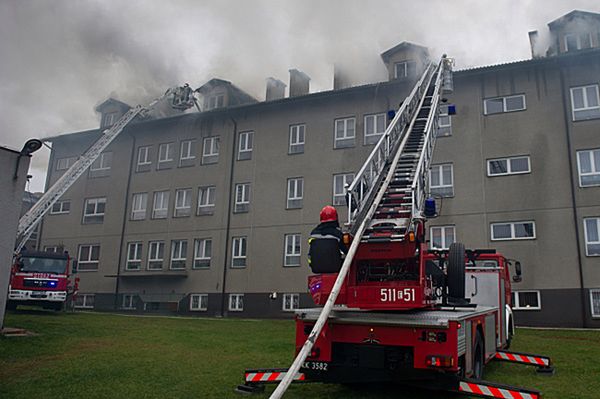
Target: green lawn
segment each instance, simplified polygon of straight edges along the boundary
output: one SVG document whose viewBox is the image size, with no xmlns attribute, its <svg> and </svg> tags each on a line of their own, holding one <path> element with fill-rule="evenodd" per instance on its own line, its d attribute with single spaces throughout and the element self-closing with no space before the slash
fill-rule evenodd
<svg viewBox="0 0 600 399">
<path fill-rule="evenodd" d="M 8 313 L 5 326 L 25 328 L 38 334 L 31 337 L 0 338 L 0 398 L 212 398 L 239 398 L 233 390 L 241 381 L 244 368 L 288 367 L 293 357 L 294 330 L 292 321 L 134 317 L 84 313 L 55 313 L 30 311 L 26 313 Z M 556 331 L 519 329 L 512 349 L 553 356 L 557 371 L 554 376 L 542 376 L 525 366 L 495 363 L 488 366 L 485 379 L 540 389 L 546 398 L 599 398 L 600 389 L 600 331 Z M 396 386 L 364 387 L 355 388 L 333 385 L 308 384 L 292 386 L 285 398 L 400 398 L 423 399 L 432 397 L 431 393 Z M 435 398 L 451 398 L 456 396 L 435 394 Z M 263 393 L 257 398 L 267 398 Z"/>
</svg>

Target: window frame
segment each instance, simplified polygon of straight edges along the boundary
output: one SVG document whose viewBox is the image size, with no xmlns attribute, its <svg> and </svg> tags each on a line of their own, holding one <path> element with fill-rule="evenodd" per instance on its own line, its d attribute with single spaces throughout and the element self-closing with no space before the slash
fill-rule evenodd
<svg viewBox="0 0 600 399">
<path fill-rule="evenodd" d="M 581 33 L 567 32 L 568 33 L 564 33 L 563 37 L 564 45 L 565 52 L 575 51 L 585 49 L 593 48 L 592 33 L 593 32 L 585 32 Z M 576 39 L 576 48 L 574 49 L 569 49 L 568 42 L 568 37 L 575 37 Z M 590 46 L 588 47 L 582 47 L 582 34 L 587 34 L 589 41 Z"/>
<path fill-rule="evenodd" d="M 514 296 L 512 297 L 514 298 L 512 310 L 526 311 L 542 310 L 541 299 L 541 295 L 540 290 L 516 290 L 514 291 L 513 292 Z M 538 306 L 534 307 L 530 307 L 524 306 L 523 307 L 519 306 L 519 293 L 536 293 Z"/>
<path fill-rule="evenodd" d="M 148 257 L 146 263 L 146 270 L 152 271 L 159 270 L 163 270 L 164 264 L 165 242 L 162 240 L 154 240 L 148 242 Z M 160 262 L 160 267 L 151 266 L 151 262 L 157 263 Z M 162 247 L 162 258 L 152 257 L 155 255 L 159 255 Z M 153 248 L 156 243 L 156 250 L 153 252 Z"/>
<path fill-rule="evenodd" d="M 301 233 L 288 233 L 284 235 L 284 260 L 283 267 L 297 267 L 301 266 L 302 255 L 302 237 Z M 292 253 L 288 253 L 288 241 L 291 237 L 292 241 Z M 287 258 L 297 258 L 297 263 L 290 263 Z M 298 252 L 295 251 L 296 243 L 298 248 Z"/>
<path fill-rule="evenodd" d="M 228 306 L 228 310 L 234 312 L 242 312 L 244 309 L 244 294 L 236 293 L 230 293 L 229 295 Z"/>
<path fill-rule="evenodd" d="M 79 244 L 78 247 L 77 257 L 78 265 L 78 272 L 99 271 L 99 266 L 100 252 L 101 248 L 100 244 Z M 82 250 L 84 247 L 88 247 L 88 257 L 86 260 L 82 260 Z M 97 259 L 93 259 L 94 246 L 98 248 L 97 253 Z M 95 263 L 95 268 L 82 268 L 82 265 L 89 265 L 87 264 L 94 265 Z"/>
<path fill-rule="evenodd" d="M 189 307 L 189 311 L 207 311 L 208 309 L 208 298 L 209 300 L 208 294 L 204 294 L 192 293 L 194 294 L 190 294 Z M 194 298 L 197 297 L 198 299 L 198 306 L 196 307 L 193 306 Z M 203 307 L 203 303 L 204 301 L 204 305 Z"/>
<path fill-rule="evenodd" d="M 204 165 L 209 164 L 213 164 L 218 163 L 219 151 L 220 150 L 219 145 L 220 140 L 219 136 L 212 136 L 203 138 L 202 159 L 202 164 Z M 206 152 L 208 148 L 209 152 Z"/>
<path fill-rule="evenodd" d="M 121 309 L 124 310 L 133 310 L 137 309 L 137 307 L 135 303 L 136 294 L 128 294 L 124 293 L 123 295 L 122 293 Z"/>
<path fill-rule="evenodd" d="M 242 269 L 247 267 L 247 257 L 248 249 L 247 251 L 248 243 L 248 236 L 235 236 L 237 237 L 232 237 L 231 246 L 232 253 L 231 251 L 232 258 L 230 267 Z M 243 260 L 243 264 L 236 265 L 236 260 Z M 237 251 L 240 253 L 236 255 Z"/>
<path fill-rule="evenodd" d="M 71 200 L 57 200 L 52 206 L 49 213 L 52 215 L 56 215 L 69 214 L 70 210 Z M 54 211 L 54 207 L 57 205 L 60 205 L 60 210 L 58 211 Z M 64 205 L 68 203 L 68 209 L 64 211 Z"/>
<path fill-rule="evenodd" d="M 238 147 L 237 160 L 240 161 L 247 160 L 251 160 L 252 156 L 254 140 L 254 131 L 244 131 L 239 133 L 238 143 Z M 241 145 L 244 144 L 244 146 Z"/>
<path fill-rule="evenodd" d="M 339 173 L 333 175 L 333 186 L 332 193 L 333 191 L 332 204 L 335 206 L 347 206 L 346 199 L 346 186 L 351 184 L 355 177 L 355 172 L 347 172 L 345 173 Z M 342 185 L 344 191 L 343 194 L 336 194 L 336 178 L 341 176 L 343 180 Z M 352 176 L 348 182 L 347 180 L 347 176 Z"/>
<path fill-rule="evenodd" d="M 170 190 L 165 190 L 161 191 L 155 191 L 153 194 L 152 219 L 164 219 L 168 218 L 169 212 Z M 157 196 L 160 195 L 162 199 L 160 201 L 163 206 L 166 201 L 166 208 L 156 208 L 157 202 Z M 157 211 L 164 211 L 164 216 L 158 215 L 157 217 Z M 166 194 L 166 200 L 164 197 Z"/>
<path fill-rule="evenodd" d="M 356 116 L 350 116 L 348 117 L 338 118 L 334 119 L 334 149 L 338 149 L 351 148 L 356 146 Z M 338 139 L 338 123 L 343 122 L 343 137 Z M 348 128 L 351 120 L 353 129 L 353 135 L 351 136 L 348 135 Z"/>
<path fill-rule="evenodd" d="M 188 243 L 186 239 L 181 239 L 177 240 L 171 240 L 171 247 L 169 265 L 169 270 L 185 270 L 187 267 L 187 249 Z M 176 267 L 173 263 L 178 262 Z M 182 262 L 183 266 L 179 266 Z"/>
<path fill-rule="evenodd" d="M 570 87 L 569 90 L 571 103 L 572 117 L 572 121 L 583 121 L 596 119 L 600 118 L 600 89 L 598 83 L 586 85 Z M 574 98 L 573 94 L 576 89 L 581 89 L 582 91 L 584 106 L 583 108 L 575 108 Z M 597 106 L 589 106 L 589 102 L 587 94 L 587 88 L 591 87 L 595 88 Z M 598 110 L 598 116 L 591 117 L 585 118 L 576 118 L 575 112 L 584 111 L 591 111 L 594 110 Z"/>
<path fill-rule="evenodd" d="M 445 163 L 439 164 L 431 165 L 429 171 L 429 192 L 432 194 L 440 195 L 445 198 L 454 197 L 455 194 L 454 189 L 454 181 L 453 163 Z M 435 186 L 432 183 L 432 173 L 434 168 L 439 168 L 439 176 L 440 184 Z M 445 166 L 450 166 L 450 172 L 451 182 L 450 184 L 444 183 L 444 175 L 443 170 Z M 434 193 L 434 188 L 440 191 L 451 188 L 451 194 Z"/>
<path fill-rule="evenodd" d="M 142 259 L 143 243 L 139 241 L 132 242 L 127 242 L 127 255 L 125 267 L 125 271 L 134 271 L 141 270 L 142 263 Z M 138 257 L 131 259 L 132 250 L 132 246 L 135 247 L 133 255 Z M 131 263 L 137 264 L 137 267 L 131 267 Z"/>
<path fill-rule="evenodd" d="M 82 224 L 101 224 L 104 222 L 104 218 L 106 213 L 106 209 L 107 197 L 96 197 L 94 198 L 86 198 L 84 202 Z M 87 213 L 88 209 L 88 204 L 92 203 L 94 201 L 94 213 Z M 100 204 L 104 204 L 104 209 L 102 212 L 98 212 L 98 208 Z M 92 218 L 101 218 L 96 220 Z"/>
<path fill-rule="evenodd" d="M 483 99 L 484 112 L 484 116 L 502 114 L 506 113 L 523 111 L 527 110 L 526 97 L 527 96 L 523 93 L 519 94 L 513 94 L 505 96 L 501 96 L 486 98 Z M 523 108 L 510 110 L 507 109 L 507 99 L 514 98 L 517 97 L 523 97 Z M 495 100 L 502 99 L 503 104 L 501 112 L 491 112 L 493 113 L 488 112 L 488 108 L 487 101 Z"/>
<path fill-rule="evenodd" d="M 434 249 L 445 250 L 449 249 L 450 245 L 456 241 L 456 229 L 455 225 L 441 225 L 437 226 L 430 226 L 429 243 L 430 241 L 430 249 Z M 441 231 L 442 246 L 440 247 L 434 246 L 433 237 L 433 229 L 440 229 Z M 446 241 L 446 229 L 451 229 L 453 233 L 453 240 L 449 245 Z"/>
<path fill-rule="evenodd" d="M 175 194 L 176 194 L 173 215 L 174 218 L 190 217 L 192 213 L 192 207 L 191 209 L 192 201 L 192 188 L 183 188 L 181 189 L 176 189 Z M 183 193 L 183 206 L 179 206 L 178 202 L 182 193 Z"/>
<path fill-rule="evenodd" d="M 300 209 L 303 207 L 304 177 L 293 177 L 287 179 L 286 210 L 295 209 Z M 300 195 L 298 197 L 298 191 L 300 191 Z M 291 197 L 292 191 L 294 195 Z"/>
<path fill-rule="evenodd" d="M 298 293 L 285 293 L 283 294 L 282 295 L 282 311 L 287 312 L 292 312 L 300 308 L 300 297 Z M 290 306 L 286 306 L 286 298 L 289 298 L 289 302 Z M 296 306 L 293 306 L 295 302 Z"/>
<path fill-rule="evenodd" d="M 194 251 L 193 256 L 192 269 L 210 269 L 212 260 L 212 240 L 211 236 L 206 238 L 198 238 L 194 239 Z M 208 262 L 208 265 L 197 265 L 197 261 L 200 262 Z M 211 251 L 206 251 L 207 243 L 210 243 L 209 247 Z M 208 255 L 207 257 L 207 252 L 209 252 Z"/>
<path fill-rule="evenodd" d="M 215 209 L 216 195 L 216 186 L 212 185 L 213 186 L 202 186 L 198 188 L 197 214 L 198 215 L 212 215 Z M 206 198 L 206 204 L 202 203 L 202 198 Z M 212 193 L 212 203 L 211 200 L 211 191 Z M 206 195 L 203 193 L 206 192 Z"/>
<path fill-rule="evenodd" d="M 506 176 L 510 175 L 529 174 L 531 173 L 531 160 L 529 155 L 523 155 L 521 156 L 515 156 L 498 158 L 488 159 L 487 162 L 487 176 L 490 177 Z M 511 161 L 517 159 L 521 159 L 523 158 L 527 159 L 527 165 L 528 167 L 526 171 L 512 172 L 512 165 Z M 506 161 L 507 167 L 507 172 L 497 173 L 492 173 L 491 168 L 491 163 L 495 161 Z"/>
<path fill-rule="evenodd" d="M 409 65 L 414 65 L 415 71 L 416 73 L 416 66 L 417 64 L 415 60 L 405 60 L 398 62 L 394 63 L 394 78 L 397 79 L 403 79 L 407 78 L 411 76 L 410 71 Z M 399 76 L 398 71 L 400 65 L 404 66 L 403 67 L 403 72 L 402 76 Z"/>
<path fill-rule="evenodd" d="M 152 146 L 139 146 L 138 149 L 137 159 L 136 166 L 138 167 L 147 165 L 151 165 L 152 163 L 150 159 L 150 150 Z M 141 162 L 141 155 L 143 151 L 145 153 L 143 162 Z"/>
<path fill-rule="evenodd" d="M 132 201 L 130 217 L 130 221 L 136 221 L 145 220 L 147 211 L 148 193 L 144 192 L 142 193 L 132 193 Z M 137 202 L 141 202 L 136 204 L 136 199 L 136 198 L 140 198 L 140 195 L 143 200 Z M 143 205 L 143 209 L 141 208 L 136 208 L 137 205 Z M 135 215 L 137 214 L 141 214 L 143 213 L 142 217 Z"/>
<path fill-rule="evenodd" d="M 62 158 L 58 158 L 56 162 L 56 170 L 59 171 L 67 170 L 77 161 L 78 157 L 64 157 Z M 62 166 L 61 165 L 61 161 L 65 161 L 66 165 Z"/>
<path fill-rule="evenodd" d="M 363 120 L 363 134 L 364 138 L 363 141 L 363 145 L 372 145 L 376 144 L 385 133 L 387 128 L 386 124 L 386 120 L 387 116 L 386 113 L 375 113 L 364 115 Z M 377 120 L 380 116 L 383 121 L 383 132 L 377 132 Z M 368 127 L 370 125 L 372 125 L 374 133 L 367 133 Z M 368 120 L 369 118 L 373 118 L 373 122 L 371 124 Z M 371 138 L 375 138 L 374 140 L 370 140 Z"/>
<path fill-rule="evenodd" d="M 523 240 L 533 240 L 537 239 L 537 232 L 536 225 L 534 220 L 525 220 L 521 221 L 496 222 L 490 222 L 490 241 L 502 241 Z M 525 224 L 527 223 L 531 223 L 533 227 L 533 237 L 516 237 L 515 232 L 515 224 Z M 507 225 L 507 224 L 511 226 L 511 238 L 494 238 L 494 231 L 493 227 L 496 225 Z"/>
<path fill-rule="evenodd" d="M 251 183 L 235 183 L 234 213 L 245 213 L 249 212 L 251 198 L 250 197 Z M 238 201 L 238 190 L 241 189 L 241 193 L 242 199 Z"/>
<path fill-rule="evenodd" d="M 158 165 L 163 164 L 169 163 L 174 161 L 174 142 L 170 142 L 168 143 L 163 143 L 159 144 L 158 151 Z M 166 145 L 166 155 L 165 153 L 166 158 L 164 159 L 161 158 L 162 154 L 162 150 Z"/>
<path fill-rule="evenodd" d="M 579 183 L 579 187 L 583 188 L 590 187 L 600 186 L 600 169 L 596 169 L 596 152 L 599 159 L 600 159 L 600 148 L 593 148 L 595 149 L 579 150 L 576 151 L 577 155 L 578 177 Z M 583 173 L 581 170 L 581 154 L 590 152 L 590 164 L 592 168 L 592 171 Z M 581 177 L 588 176 L 598 175 L 599 179 L 599 183 L 589 184 L 584 184 Z"/>
<path fill-rule="evenodd" d="M 298 124 L 290 125 L 289 129 L 288 155 L 292 155 L 304 153 L 306 136 L 306 124 Z M 300 135 L 302 135 L 302 141 L 300 141 Z M 295 134 L 296 141 L 293 140 Z M 295 150 L 296 147 L 299 150 Z"/>
<path fill-rule="evenodd" d="M 593 299 L 594 294 L 597 294 L 600 301 L 600 288 L 596 289 L 589 289 L 590 305 L 590 313 L 592 318 L 600 318 L 600 304 L 598 307 L 598 313 L 594 313 L 594 297 Z"/>
<path fill-rule="evenodd" d="M 193 146 L 196 140 L 192 139 L 188 139 L 186 140 L 182 140 L 180 144 L 180 155 L 179 160 L 181 161 L 188 160 L 192 160 L 196 158 L 195 152 L 193 150 Z M 186 153 L 184 157 L 184 148 L 187 144 L 187 155 Z"/>
<path fill-rule="evenodd" d="M 80 305 L 76 304 L 75 300 L 74 302 L 73 300 L 73 307 L 77 309 L 93 309 L 95 305 L 95 294 L 91 294 L 85 293 L 86 294 L 78 293 L 77 292 L 76 299 L 81 298 L 83 299 L 83 303 Z M 91 305 L 86 302 L 88 302 L 87 298 L 92 298 Z"/>
<path fill-rule="evenodd" d="M 584 234 L 584 238 L 585 252 L 587 257 L 600 257 L 600 252 L 597 254 L 590 254 L 589 245 L 600 245 L 600 217 L 584 217 L 583 220 Z M 595 220 L 596 224 L 596 233 L 598 236 L 598 241 L 590 241 L 589 238 L 588 224 L 587 223 L 588 220 Z"/>
</svg>

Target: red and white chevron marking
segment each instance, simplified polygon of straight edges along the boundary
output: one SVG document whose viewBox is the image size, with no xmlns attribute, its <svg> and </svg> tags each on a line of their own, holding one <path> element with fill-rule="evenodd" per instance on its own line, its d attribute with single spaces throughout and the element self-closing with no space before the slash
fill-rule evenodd
<svg viewBox="0 0 600 399">
<path fill-rule="evenodd" d="M 245 382 L 276 382 L 280 381 L 285 377 L 286 373 L 284 370 L 280 372 L 250 372 L 245 374 Z M 295 376 L 294 381 L 304 381 L 305 377 L 304 373 L 297 373 Z"/>
<path fill-rule="evenodd" d="M 550 362 L 549 358 L 532 355 L 519 354 L 515 353 L 498 351 L 495 356 L 495 358 L 502 360 L 535 365 L 544 367 L 549 366 Z"/>
<path fill-rule="evenodd" d="M 460 381 L 459 391 L 492 398 L 507 399 L 538 399 L 540 398 L 539 394 L 533 393 L 528 393 L 516 391 L 506 388 L 501 388 L 485 385 Z"/>
</svg>

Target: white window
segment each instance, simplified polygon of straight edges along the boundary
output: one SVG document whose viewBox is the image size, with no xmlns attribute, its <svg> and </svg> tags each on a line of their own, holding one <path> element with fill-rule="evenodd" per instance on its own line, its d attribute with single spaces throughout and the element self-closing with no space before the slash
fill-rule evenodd
<svg viewBox="0 0 600 399">
<path fill-rule="evenodd" d="M 56 170 L 64 170 L 68 169 L 77 161 L 77 157 L 67 157 L 65 158 L 61 158 L 57 159 L 57 163 Z"/>
<path fill-rule="evenodd" d="M 253 145 L 253 138 L 254 132 L 251 131 L 247 132 L 241 132 L 239 135 L 239 143 L 238 156 L 238 160 L 247 160 L 251 159 L 252 155 Z"/>
<path fill-rule="evenodd" d="M 152 218 L 157 219 L 166 218 L 168 214 L 169 198 L 170 191 L 161 191 L 159 192 L 155 192 L 154 195 L 153 209 Z"/>
<path fill-rule="evenodd" d="M 586 256 L 600 256 L 600 218 L 585 218 L 584 221 L 584 228 L 586 248 Z"/>
<path fill-rule="evenodd" d="M 232 237 L 232 267 L 236 268 L 239 267 L 246 267 L 247 240 L 247 237 Z"/>
<path fill-rule="evenodd" d="M 127 309 L 131 310 L 132 309 L 136 309 L 136 306 L 135 301 L 136 295 L 132 294 L 123 294 L 122 299 L 122 309 Z"/>
<path fill-rule="evenodd" d="M 216 186 L 207 186 L 205 187 L 200 187 L 198 197 L 198 212 L 197 210 L 198 215 L 202 215 L 213 214 L 215 206 L 215 200 Z"/>
<path fill-rule="evenodd" d="M 595 84 L 596 85 L 591 85 L 579 87 L 574 87 L 570 89 L 573 121 L 591 119 L 600 117 L 599 85 Z"/>
<path fill-rule="evenodd" d="M 344 148 L 351 147 L 355 146 L 355 117 L 340 119 L 335 120 L 335 133 L 334 148 Z"/>
<path fill-rule="evenodd" d="M 365 115 L 364 120 L 364 144 L 376 144 L 380 138 L 385 132 L 386 126 L 386 113 L 381 113 L 379 114 L 369 115 Z"/>
<path fill-rule="evenodd" d="M 158 160 L 159 164 L 173 161 L 174 157 L 174 143 L 164 143 L 159 145 L 159 155 Z"/>
<path fill-rule="evenodd" d="M 526 109 L 525 95 L 524 94 L 510 96 L 484 99 L 484 114 L 487 115 L 517 111 L 524 110 Z"/>
<path fill-rule="evenodd" d="M 511 240 L 536 239 L 535 222 L 531 221 L 523 221 L 521 222 L 516 222 L 494 223 L 491 224 L 491 240 Z"/>
<path fill-rule="evenodd" d="M 540 291 L 530 290 L 532 291 L 513 291 L 513 310 L 541 310 L 541 304 Z"/>
<path fill-rule="evenodd" d="M 452 121 L 451 117 L 448 112 L 448 105 L 440 105 L 439 108 L 438 124 L 437 135 L 438 137 L 447 136 L 452 136 Z"/>
<path fill-rule="evenodd" d="M 191 294 L 190 297 L 190 311 L 206 311 L 208 307 L 208 294 Z"/>
<path fill-rule="evenodd" d="M 430 249 L 449 249 L 450 245 L 455 242 L 455 226 L 439 226 L 435 227 L 430 227 Z"/>
<path fill-rule="evenodd" d="M 151 164 L 149 151 L 150 153 L 150 146 L 143 146 L 138 148 L 138 152 L 137 165 L 138 167 Z"/>
<path fill-rule="evenodd" d="M 354 173 L 346 173 L 344 174 L 338 174 L 334 175 L 333 184 L 333 205 L 346 205 L 346 191 L 347 187 L 351 184 L 354 179 Z"/>
<path fill-rule="evenodd" d="M 93 309 L 94 307 L 94 303 L 95 295 L 93 294 L 82 294 L 78 293 L 74 298 L 74 308 Z"/>
<path fill-rule="evenodd" d="M 284 236 L 285 246 L 284 266 L 300 266 L 301 258 L 301 234 L 287 234 Z"/>
<path fill-rule="evenodd" d="M 290 128 L 289 145 L 289 149 L 288 153 L 293 154 L 304 153 L 305 135 L 306 126 L 303 124 L 299 124 L 297 125 L 291 125 Z"/>
<path fill-rule="evenodd" d="M 50 213 L 51 214 L 68 214 L 70 211 L 70 200 L 62 200 L 55 202 L 52 206 Z"/>
<path fill-rule="evenodd" d="M 194 269 L 205 268 L 209 268 L 211 261 L 212 243 L 212 239 L 208 238 L 203 239 L 196 239 L 194 242 L 194 258 L 193 267 Z"/>
<path fill-rule="evenodd" d="M 565 51 L 574 51 L 583 49 L 590 48 L 592 43 L 592 36 L 591 32 L 584 32 L 580 34 L 574 33 L 566 33 L 564 36 Z"/>
<path fill-rule="evenodd" d="M 58 246 L 44 246 L 44 252 L 50 252 L 59 253 Z"/>
<path fill-rule="evenodd" d="M 229 311 L 243 311 L 243 305 L 244 294 L 230 294 L 229 297 Z"/>
<path fill-rule="evenodd" d="M 185 140 L 181 142 L 180 155 L 180 166 L 185 165 L 190 165 L 191 163 L 185 161 L 191 161 L 196 158 L 195 145 L 196 144 L 195 140 Z"/>
<path fill-rule="evenodd" d="M 79 246 L 78 253 L 78 271 L 92 271 L 98 270 L 99 261 L 100 245 L 83 244 Z"/>
<path fill-rule="evenodd" d="M 595 149 L 591 150 L 587 150 L 577 151 L 578 168 L 579 176 L 579 181 L 580 187 L 596 186 L 600 185 L 600 149 Z"/>
<path fill-rule="evenodd" d="M 113 125 L 117 120 L 118 112 L 108 112 L 103 115 L 104 116 L 103 121 L 103 127 L 107 127 Z"/>
<path fill-rule="evenodd" d="M 84 208 L 83 223 L 86 224 L 103 223 L 105 212 L 106 198 L 93 198 L 91 199 L 86 199 L 85 201 Z"/>
<path fill-rule="evenodd" d="M 150 241 L 149 244 L 149 249 L 147 269 L 150 270 L 161 270 L 163 266 L 164 254 L 164 241 Z"/>
<path fill-rule="evenodd" d="M 219 137 L 215 136 L 216 137 L 208 137 L 204 139 L 203 144 L 203 149 L 202 164 L 208 164 L 217 163 L 219 154 Z"/>
<path fill-rule="evenodd" d="M 286 293 L 288 294 L 283 294 L 282 301 L 282 310 L 285 311 L 291 311 L 295 310 L 299 308 L 299 294 L 294 294 Z"/>
<path fill-rule="evenodd" d="M 530 164 L 530 156 L 518 156 L 520 157 L 501 158 L 495 159 L 491 159 L 487 161 L 487 168 L 488 176 L 496 176 L 531 173 Z"/>
<path fill-rule="evenodd" d="M 140 270 L 141 266 L 142 244 L 141 242 L 133 242 L 128 244 L 128 250 L 127 255 L 126 270 Z"/>
<path fill-rule="evenodd" d="M 224 95 L 222 94 L 218 94 L 216 95 L 209 96 L 207 100 L 206 99 L 205 108 L 208 110 L 219 108 L 224 106 Z"/>
<path fill-rule="evenodd" d="M 429 173 L 430 193 L 439 195 L 445 197 L 450 197 L 454 195 L 453 186 L 453 164 L 443 164 L 439 165 L 432 165 Z"/>
<path fill-rule="evenodd" d="M 90 171 L 103 171 L 110 170 L 112 162 L 112 152 L 101 153 L 92 164 L 90 167 Z"/>
<path fill-rule="evenodd" d="M 176 270 L 181 270 L 186 268 L 187 248 L 187 240 L 173 240 L 171 243 L 171 257 L 170 268 Z"/>
<path fill-rule="evenodd" d="M 591 289 L 590 292 L 590 299 L 591 311 L 592 317 L 596 318 L 600 317 L 600 289 Z"/>
<path fill-rule="evenodd" d="M 403 78 L 416 75 L 416 61 L 405 61 L 394 64 L 394 76 L 396 79 Z"/>
<path fill-rule="evenodd" d="M 180 189 L 176 191 L 176 197 L 175 202 L 174 217 L 186 217 L 191 215 L 191 205 L 192 189 Z"/>
<path fill-rule="evenodd" d="M 148 194 L 146 193 L 137 193 L 133 194 L 131 216 L 131 220 L 143 220 L 146 218 L 146 214 Z"/>
<path fill-rule="evenodd" d="M 235 201 L 234 212 L 237 213 L 248 212 L 250 203 L 250 183 L 243 183 L 241 184 L 236 184 L 235 188 L 235 196 L 236 194 Z"/>
<path fill-rule="evenodd" d="M 291 178 L 287 180 L 287 209 L 295 209 L 302 208 L 303 204 L 303 178 Z"/>
</svg>

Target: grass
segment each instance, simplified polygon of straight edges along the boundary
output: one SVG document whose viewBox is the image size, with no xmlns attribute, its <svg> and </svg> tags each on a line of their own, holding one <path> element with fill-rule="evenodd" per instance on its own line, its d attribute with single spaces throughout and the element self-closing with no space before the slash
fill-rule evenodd
<svg viewBox="0 0 600 399">
<path fill-rule="evenodd" d="M 15 398 L 49 397 L 58 398 L 239 398 L 233 390 L 242 380 L 244 368 L 288 367 L 293 358 L 294 326 L 290 320 L 256 320 L 135 317 L 86 313 L 55 313 L 30 311 L 25 313 L 7 313 L 5 326 L 25 328 L 39 335 L 28 337 L 0 338 L 0 398 Z M 485 376 L 488 380 L 540 389 L 546 398 L 597 398 L 600 390 L 600 331 L 533 330 L 519 329 L 514 341 L 514 350 L 551 355 L 558 371 L 552 376 L 541 376 L 529 367 L 494 362 L 487 367 Z M 423 399 L 432 397 L 432 393 L 396 386 L 374 386 L 353 387 L 319 384 L 291 386 L 285 398 L 400 398 Z M 435 398 L 454 398 L 452 394 L 436 394 Z M 257 398 L 267 398 L 266 393 Z"/>
</svg>

